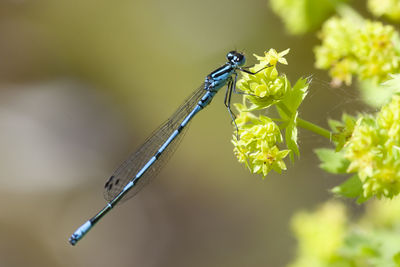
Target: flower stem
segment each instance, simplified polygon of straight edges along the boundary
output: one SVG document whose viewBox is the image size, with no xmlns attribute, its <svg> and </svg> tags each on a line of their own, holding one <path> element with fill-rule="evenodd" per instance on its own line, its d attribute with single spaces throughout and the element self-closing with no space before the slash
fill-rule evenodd
<svg viewBox="0 0 400 267">
<path fill-rule="evenodd" d="M 332 141 L 332 132 L 315 124 L 297 117 L 296 121 L 298 126 L 313 132 L 326 138 L 330 140 L 328 141 Z M 289 118 L 292 117 L 292 112 L 288 109 L 286 105 L 282 103 L 278 103 L 277 105 Z"/>
<path fill-rule="evenodd" d="M 297 118 L 297 126 L 298 126 L 311 131 L 328 139 L 331 141 L 332 141 L 332 132 L 315 124 L 308 121 L 304 120 L 300 118 Z"/>
</svg>

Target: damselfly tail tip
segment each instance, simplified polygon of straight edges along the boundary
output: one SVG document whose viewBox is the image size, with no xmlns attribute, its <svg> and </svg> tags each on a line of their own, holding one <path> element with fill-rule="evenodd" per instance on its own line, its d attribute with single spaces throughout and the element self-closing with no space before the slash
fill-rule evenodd
<svg viewBox="0 0 400 267">
<path fill-rule="evenodd" d="M 69 239 L 69 243 L 73 246 L 75 246 L 75 245 L 78 241 L 78 240 L 75 235 L 74 233 Z"/>
<path fill-rule="evenodd" d="M 89 220 L 81 226 L 73 233 L 69 239 L 69 243 L 74 246 L 87 232 L 91 229 L 92 225 L 91 221 Z"/>
</svg>

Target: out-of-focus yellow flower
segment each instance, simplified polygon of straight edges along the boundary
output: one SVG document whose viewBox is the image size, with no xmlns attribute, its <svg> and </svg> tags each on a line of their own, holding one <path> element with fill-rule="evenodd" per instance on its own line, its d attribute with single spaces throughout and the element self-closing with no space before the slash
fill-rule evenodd
<svg viewBox="0 0 400 267">
<path fill-rule="evenodd" d="M 335 8 L 340 4 L 347 2 L 347 0 L 272 0 L 270 1 L 273 11 L 279 15 L 284 22 L 287 30 L 293 34 L 301 34 L 317 29 L 320 25 L 330 14 L 334 12 Z"/>
<path fill-rule="evenodd" d="M 374 22 L 367 20 L 355 20 L 348 18 L 343 18 L 333 17 L 324 23 L 320 36 L 323 43 L 315 48 L 316 62 L 316 67 L 323 69 L 330 69 L 330 74 L 334 85 L 339 85 L 343 82 L 347 85 L 351 85 L 352 75 L 357 75 L 360 80 L 371 79 L 378 83 L 387 80 L 390 74 L 399 72 L 400 50 L 396 47 L 399 42 L 399 35 L 391 25 L 384 25 L 380 22 Z"/>
<path fill-rule="evenodd" d="M 365 225 L 379 227 L 386 227 L 391 228 L 400 226 L 400 199 L 399 197 L 389 200 L 372 201 L 368 203 L 365 216 L 362 220 L 362 224 Z"/>
<path fill-rule="evenodd" d="M 332 202 L 334 201 L 326 203 L 322 206 L 314 213 L 300 212 L 293 217 L 291 225 L 294 232 L 298 240 L 298 257 L 296 261 L 288 266 L 292 267 L 321 266 L 330 266 L 329 263 L 334 262 L 339 248 L 343 245 L 347 227 L 347 219 L 345 206 L 338 202 Z"/>
<path fill-rule="evenodd" d="M 400 1 L 396 0 L 368 0 L 368 8 L 372 14 L 373 13 L 376 16 L 381 17 L 379 16 L 384 16 L 394 21 L 400 21 Z"/>
<path fill-rule="evenodd" d="M 298 241 L 297 258 L 288 267 L 348 267 L 399 266 L 400 262 L 400 250 L 399 246 L 400 240 L 400 201 L 398 199 L 390 202 L 374 201 L 367 204 L 367 214 L 361 217 L 360 223 L 350 221 L 353 217 L 347 218 L 346 213 L 345 206 L 338 202 L 330 201 L 326 203 L 316 211 L 312 212 L 301 212 L 294 216 L 292 220 L 292 228 Z"/>
</svg>

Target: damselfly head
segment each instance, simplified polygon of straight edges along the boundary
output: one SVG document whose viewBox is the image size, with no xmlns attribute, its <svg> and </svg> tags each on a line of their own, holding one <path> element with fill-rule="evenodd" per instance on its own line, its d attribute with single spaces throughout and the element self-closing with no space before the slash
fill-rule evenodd
<svg viewBox="0 0 400 267">
<path fill-rule="evenodd" d="M 243 54 L 236 51 L 230 51 L 226 56 L 229 62 L 235 65 L 241 66 L 244 65 L 245 61 L 245 56 Z"/>
</svg>

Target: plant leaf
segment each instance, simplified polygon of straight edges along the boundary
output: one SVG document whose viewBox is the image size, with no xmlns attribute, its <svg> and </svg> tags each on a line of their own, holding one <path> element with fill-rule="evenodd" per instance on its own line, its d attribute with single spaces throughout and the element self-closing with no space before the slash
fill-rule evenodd
<svg viewBox="0 0 400 267">
<path fill-rule="evenodd" d="M 307 79 L 301 78 L 296 82 L 295 86 L 290 89 L 287 93 L 285 97 L 276 106 L 279 114 L 282 120 L 286 123 L 285 132 L 285 140 L 287 147 L 293 152 L 289 155 L 292 162 L 294 159 L 294 154 L 299 156 L 299 150 L 297 142 L 297 137 L 298 133 L 297 128 L 297 118 L 298 114 L 297 110 L 303 100 L 307 94 L 308 86 Z"/>
<path fill-rule="evenodd" d="M 319 166 L 321 168 L 326 171 L 330 173 L 338 174 L 345 173 L 350 163 L 346 158 L 345 160 L 343 153 L 341 152 L 336 152 L 332 149 L 322 148 L 321 149 L 317 149 L 314 151 L 317 155 L 319 159 L 321 162 Z"/>
<path fill-rule="evenodd" d="M 286 128 L 285 129 L 285 140 L 287 148 L 291 150 L 294 153 L 290 153 L 290 158 L 293 163 L 294 160 L 294 154 L 298 156 L 299 156 L 299 150 L 297 142 L 297 134 L 298 134 L 296 125 L 296 121 L 298 113 L 296 112 L 295 111 L 293 118 L 290 119 Z"/>
<path fill-rule="evenodd" d="M 309 85 L 307 79 L 303 78 L 300 78 L 292 88 L 287 92 L 286 96 L 282 99 L 281 103 L 285 105 L 289 110 L 291 113 L 295 113 L 304 99 L 308 92 L 308 87 Z M 287 118 L 287 113 L 286 116 Z"/>
<path fill-rule="evenodd" d="M 363 191 L 362 184 L 358 176 L 359 175 L 354 175 L 338 186 L 334 187 L 331 191 L 336 194 L 344 197 L 351 198 L 357 198 L 358 196 L 357 203 L 360 203 L 359 204 L 364 202 L 368 199 L 363 196 Z"/>
</svg>

